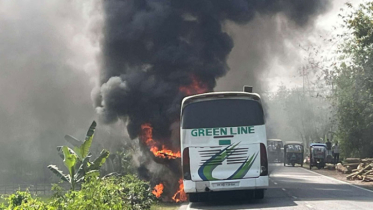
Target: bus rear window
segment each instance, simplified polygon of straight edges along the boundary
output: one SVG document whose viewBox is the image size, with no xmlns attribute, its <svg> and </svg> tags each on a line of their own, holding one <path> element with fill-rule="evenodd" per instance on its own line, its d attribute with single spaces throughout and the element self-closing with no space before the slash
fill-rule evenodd
<svg viewBox="0 0 373 210">
<path fill-rule="evenodd" d="M 186 106 L 183 111 L 182 120 L 182 128 L 185 129 L 203 128 L 226 127 L 248 126 L 259 125 L 264 125 L 264 119 L 262 105 L 258 102 L 253 100 L 239 99 L 218 99 L 214 100 L 204 101 L 192 103 Z"/>
</svg>

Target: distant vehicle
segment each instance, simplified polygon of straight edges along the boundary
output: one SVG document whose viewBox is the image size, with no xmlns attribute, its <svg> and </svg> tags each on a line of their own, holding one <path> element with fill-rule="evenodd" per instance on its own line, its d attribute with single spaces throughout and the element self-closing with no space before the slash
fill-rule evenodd
<svg viewBox="0 0 373 210">
<path fill-rule="evenodd" d="M 304 147 L 302 142 L 287 142 L 284 146 L 284 166 L 288 165 L 286 164 L 291 164 L 294 168 L 295 164 L 300 164 L 302 168 L 303 167 L 304 151 Z"/>
<path fill-rule="evenodd" d="M 226 191 L 245 190 L 254 191 L 255 198 L 260 199 L 264 198 L 264 191 L 268 186 L 268 169 L 266 131 L 263 111 L 260 97 L 258 94 L 246 92 L 216 92 L 196 95 L 185 98 L 182 103 L 181 112 L 181 145 L 184 190 L 189 196 L 189 200 L 194 202 L 203 200 L 209 192 L 220 191 Z"/>
<path fill-rule="evenodd" d="M 269 139 L 267 140 L 268 150 L 268 156 L 269 162 L 275 163 L 274 162 L 280 163 L 283 162 L 283 154 L 284 150 L 283 145 L 283 141 L 280 139 Z"/>
<path fill-rule="evenodd" d="M 310 161 L 309 165 L 310 171 L 314 165 L 315 166 L 319 169 L 324 168 L 325 166 L 326 157 L 326 153 L 327 149 L 326 144 L 322 143 L 311 143 L 310 146 Z"/>
</svg>

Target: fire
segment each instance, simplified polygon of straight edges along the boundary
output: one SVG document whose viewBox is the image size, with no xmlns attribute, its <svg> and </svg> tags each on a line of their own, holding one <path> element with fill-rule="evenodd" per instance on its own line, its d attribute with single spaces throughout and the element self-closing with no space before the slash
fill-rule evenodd
<svg viewBox="0 0 373 210">
<path fill-rule="evenodd" d="M 183 86 L 179 87 L 179 91 L 185 94 L 186 95 L 200 94 L 203 93 L 210 91 L 209 90 L 206 84 L 203 83 L 197 76 L 193 75 L 191 75 L 192 84 L 191 82 L 191 84 L 187 86 Z"/>
<path fill-rule="evenodd" d="M 156 185 L 153 190 L 152 193 L 158 198 L 162 195 L 164 187 L 165 186 L 161 183 L 157 185 Z"/>
<path fill-rule="evenodd" d="M 186 201 L 187 200 L 187 196 L 184 190 L 183 180 L 181 178 L 179 181 L 179 190 L 174 194 L 175 195 L 171 198 L 176 202 Z"/>
<path fill-rule="evenodd" d="M 150 151 L 157 157 L 164 158 L 173 159 L 180 158 L 181 156 L 181 155 L 180 151 L 176 152 L 171 151 L 173 150 L 166 149 L 164 145 L 163 145 L 161 150 L 157 150 L 159 149 L 156 147 L 151 147 Z"/>
<path fill-rule="evenodd" d="M 153 156 L 161 158 L 174 159 L 182 157 L 180 151 L 175 152 L 165 147 L 165 145 L 159 145 L 153 138 L 153 127 L 148 123 L 144 123 L 146 124 L 141 125 L 141 138 L 150 149 L 150 151 L 155 155 Z"/>
</svg>

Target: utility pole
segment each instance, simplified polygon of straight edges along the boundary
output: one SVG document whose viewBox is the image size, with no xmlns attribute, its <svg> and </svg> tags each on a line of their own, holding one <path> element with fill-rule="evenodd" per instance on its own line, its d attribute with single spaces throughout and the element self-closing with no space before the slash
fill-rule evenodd
<svg viewBox="0 0 373 210">
<path fill-rule="evenodd" d="M 302 67 L 302 71 L 303 83 L 303 95 L 305 95 L 305 91 L 304 82 L 305 77 L 304 79 L 304 67 Z"/>
</svg>

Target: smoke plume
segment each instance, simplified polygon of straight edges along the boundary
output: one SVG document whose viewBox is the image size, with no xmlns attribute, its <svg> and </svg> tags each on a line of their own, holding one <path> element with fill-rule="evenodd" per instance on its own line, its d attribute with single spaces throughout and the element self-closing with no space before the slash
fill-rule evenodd
<svg viewBox="0 0 373 210">
<path fill-rule="evenodd" d="M 182 98 L 188 95 L 205 92 L 213 91 L 217 79 L 224 76 L 228 71 L 227 58 L 234 45 L 234 41 L 228 34 L 226 25 L 227 21 L 240 25 L 244 25 L 250 22 L 258 13 L 269 16 L 280 13 L 300 27 L 308 24 L 315 16 L 324 11 L 328 5 L 328 1 L 318 0 L 313 1 L 305 0 L 292 1 L 264 0 L 238 0 L 232 1 L 224 0 L 220 1 L 210 0 L 108 0 L 103 2 L 103 6 L 105 14 L 104 32 L 104 38 L 101 43 L 103 56 L 100 78 L 100 86 L 94 90 L 95 104 L 97 111 L 104 122 L 110 123 L 120 120 L 126 121 L 129 134 L 132 139 L 137 137 L 144 138 L 144 132 L 150 132 L 149 128 L 144 126 L 151 126 L 152 132 L 151 139 L 155 141 L 156 146 L 165 145 L 171 150 L 176 151 L 178 147 L 178 138 L 171 138 L 171 125 L 179 120 L 180 103 Z M 150 138 L 148 133 L 141 142 L 144 148 L 149 147 Z M 174 176 L 179 176 L 179 172 L 174 172 Z"/>
<path fill-rule="evenodd" d="M 0 64 L 1 68 L 0 87 L 0 132 L 1 136 L 0 143 L 0 184 L 13 184 L 49 182 L 54 175 L 45 167 L 50 164 L 62 163 L 56 152 L 56 146 L 65 145 L 64 135 L 69 134 L 82 138 L 94 117 L 95 111 L 92 105 L 90 94 L 93 85 L 90 81 L 90 76 L 84 72 L 85 68 L 92 65 L 93 60 L 90 55 L 90 43 L 85 36 L 86 20 L 81 12 L 86 7 L 86 3 L 75 1 L 56 1 L 43 0 L 39 1 L 0 1 Z"/>
</svg>

